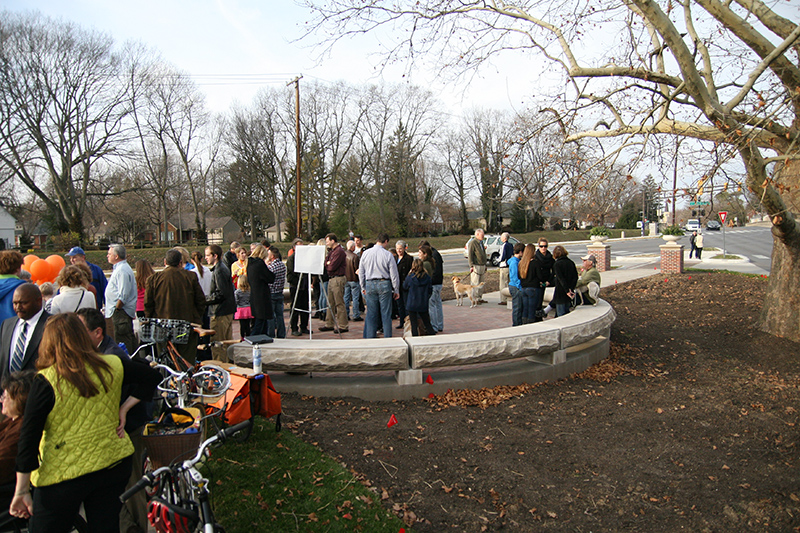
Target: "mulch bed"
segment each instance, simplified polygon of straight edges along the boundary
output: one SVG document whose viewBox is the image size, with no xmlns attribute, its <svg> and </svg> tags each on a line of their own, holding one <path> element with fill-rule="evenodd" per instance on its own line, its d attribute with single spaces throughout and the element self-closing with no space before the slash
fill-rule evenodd
<svg viewBox="0 0 800 533">
<path fill-rule="evenodd" d="M 619 315 L 612 329 L 612 357 L 581 374 L 556 382 L 470 391 L 453 391 L 432 399 L 389 402 L 368 402 L 350 398 L 332 400 L 283 395 L 290 430 L 344 463 L 415 531 L 571 530 L 576 531 L 788 531 L 800 529 L 800 493 L 797 450 L 800 373 L 800 344 L 767 335 L 755 328 L 766 280 L 725 273 L 658 275 L 602 290 Z M 392 413 L 399 423 L 387 428 Z"/>
</svg>

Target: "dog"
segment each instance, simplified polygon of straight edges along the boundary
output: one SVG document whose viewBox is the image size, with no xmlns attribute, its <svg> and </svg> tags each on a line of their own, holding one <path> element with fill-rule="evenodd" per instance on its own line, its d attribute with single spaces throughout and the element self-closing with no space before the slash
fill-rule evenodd
<svg viewBox="0 0 800 533">
<path fill-rule="evenodd" d="M 454 276 L 452 278 L 454 290 L 457 300 L 457 306 L 462 306 L 464 296 L 468 297 L 471 303 L 470 308 L 474 307 L 479 304 L 473 296 L 473 292 L 475 288 L 479 288 L 483 286 L 483 282 L 476 286 L 468 284 L 461 283 L 461 278 Z"/>
</svg>

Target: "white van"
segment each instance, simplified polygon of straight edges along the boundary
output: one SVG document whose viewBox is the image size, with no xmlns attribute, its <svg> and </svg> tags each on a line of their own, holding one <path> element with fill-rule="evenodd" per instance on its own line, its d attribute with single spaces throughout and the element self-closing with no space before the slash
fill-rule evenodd
<svg viewBox="0 0 800 533">
<path fill-rule="evenodd" d="M 688 219 L 688 220 L 685 226 L 685 231 L 689 232 L 696 231 L 700 231 L 702 227 L 701 228 L 700 220 L 698 219 Z"/>
</svg>

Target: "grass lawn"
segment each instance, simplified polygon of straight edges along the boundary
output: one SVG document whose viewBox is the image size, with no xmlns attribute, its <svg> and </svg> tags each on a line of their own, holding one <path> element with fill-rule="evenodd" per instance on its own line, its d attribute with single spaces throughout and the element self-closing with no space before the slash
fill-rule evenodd
<svg viewBox="0 0 800 533">
<path fill-rule="evenodd" d="M 211 481 L 212 499 L 217 520 L 230 533 L 268 531 L 282 532 L 297 531 L 356 531 L 397 533 L 405 524 L 380 505 L 381 495 L 374 493 L 361 483 L 360 478 L 314 446 L 302 441 L 286 429 L 276 433 L 273 422 L 257 417 L 251 437 L 244 443 L 229 442 L 220 448 L 213 450 L 208 469 L 212 475 Z"/>
</svg>

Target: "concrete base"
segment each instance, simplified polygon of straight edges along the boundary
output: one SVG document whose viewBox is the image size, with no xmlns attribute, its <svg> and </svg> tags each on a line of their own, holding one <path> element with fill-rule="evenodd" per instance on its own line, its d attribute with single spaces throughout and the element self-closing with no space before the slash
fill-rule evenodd
<svg viewBox="0 0 800 533">
<path fill-rule="evenodd" d="M 345 373 L 317 373 L 299 376 L 275 372 L 269 374 L 277 390 L 281 392 L 295 392 L 299 394 L 320 397 L 353 397 L 373 401 L 402 400 L 427 397 L 431 393 L 439 395 L 450 389 L 476 389 L 501 385 L 516 385 L 562 379 L 585 370 L 608 356 L 610 345 L 608 337 L 600 336 L 588 342 L 563 350 L 566 358 L 557 364 L 544 364 L 523 359 L 495 363 L 420 372 L 421 381 L 429 374 L 435 382 L 403 385 L 398 383 L 399 378 L 393 372 Z"/>
<path fill-rule="evenodd" d="M 422 383 L 422 370 L 404 370 L 402 371 L 395 371 L 395 377 L 398 385 L 418 385 Z"/>
<path fill-rule="evenodd" d="M 541 364 L 552 365 L 557 365 L 566 362 L 567 354 L 567 350 L 557 350 L 554 352 L 550 353 L 533 355 L 526 358 L 529 361 Z"/>
</svg>

